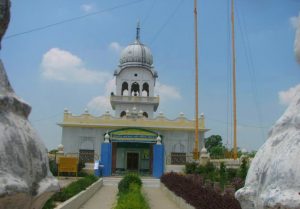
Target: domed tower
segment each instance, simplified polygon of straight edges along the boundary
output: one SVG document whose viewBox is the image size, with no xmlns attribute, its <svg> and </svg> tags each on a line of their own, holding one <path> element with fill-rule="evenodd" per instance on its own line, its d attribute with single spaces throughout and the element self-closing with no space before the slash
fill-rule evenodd
<svg viewBox="0 0 300 209">
<path fill-rule="evenodd" d="M 140 42 L 140 29 L 139 24 L 137 26 L 136 37 L 135 41 L 124 49 L 121 54 L 120 61 L 118 68 L 114 74 L 116 77 L 116 95 L 111 95 L 110 99 L 112 107 L 115 111 L 116 117 L 140 117 L 153 118 L 153 113 L 157 110 L 159 103 L 159 97 L 154 97 L 154 90 L 156 78 L 158 77 L 157 73 L 154 69 L 153 64 L 153 58 L 150 49 Z"/>
</svg>

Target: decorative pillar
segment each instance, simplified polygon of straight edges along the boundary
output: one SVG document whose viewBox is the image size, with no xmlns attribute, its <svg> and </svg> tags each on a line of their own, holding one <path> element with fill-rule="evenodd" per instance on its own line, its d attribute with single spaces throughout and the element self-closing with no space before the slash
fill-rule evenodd
<svg viewBox="0 0 300 209">
<path fill-rule="evenodd" d="M 105 138 L 104 143 L 109 143 L 109 138 L 110 138 L 108 133 L 106 133 L 104 138 L 104 140 Z"/>
<path fill-rule="evenodd" d="M 159 135 L 157 138 L 157 145 L 156 143 L 153 147 L 153 176 L 157 178 L 159 178 L 163 175 L 164 171 L 164 145 L 161 144 L 161 139 Z"/>
<path fill-rule="evenodd" d="M 206 148 L 204 146 L 201 150 L 200 155 L 200 164 L 204 166 L 210 161 L 210 157 L 209 153 L 208 153 Z"/>
<path fill-rule="evenodd" d="M 112 168 L 112 145 L 109 141 L 109 136 L 107 132 L 105 136 L 105 140 L 101 145 L 101 163 L 102 163 L 104 167 L 103 168 L 103 172 L 102 172 L 104 177 L 107 176 L 111 176 Z"/>
</svg>

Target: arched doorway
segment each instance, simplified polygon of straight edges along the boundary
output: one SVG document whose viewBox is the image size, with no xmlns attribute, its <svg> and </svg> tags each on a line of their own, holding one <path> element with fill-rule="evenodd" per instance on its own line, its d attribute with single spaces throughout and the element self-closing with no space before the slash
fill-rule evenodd
<svg viewBox="0 0 300 209">
<path fill-rule="evenodd" d="M 142 92 L 142 96 L 149 96 L 149 87 L 148 83 L 144 83 L 143 85 Z"/>
<path fill-rule="evenodd" d="M 131 86 L 131 96 L 139 96 L 140 94 L 140 87 L 138 83 L 136 82 L 134 82 Z"/>
<path fill-rule="evenodd" d="M 127 96 L 128 96 L 128 83 L 127 82 L 123 82 L 122 85 L 121 95 L 124 96 L 122 95 Z"/>
</svg>

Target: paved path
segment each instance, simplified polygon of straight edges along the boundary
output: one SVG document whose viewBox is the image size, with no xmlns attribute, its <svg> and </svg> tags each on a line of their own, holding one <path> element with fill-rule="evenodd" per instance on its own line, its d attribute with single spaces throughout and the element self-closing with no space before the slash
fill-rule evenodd
<svg viewBox="0 0 300 209">
<path fill-rule="evenodd" d="M 164 194 L 160 188 L 156 188 L 144 187 L 143 190 L 145 193 L 147 199 L 148 197 L 150 208 L 153 209 L 180 209 L 174 202 L 167 197 L 165 193 Z"/>
<path fill-rule="evenodd" d="M 81 209 L 112 209 L 113 205 L 116 201 L 117 190 L 118 190 L 116 186 L 103 186 L 100 190 L 95 193 L 95 195 L 90 198 L 84 205 L 79 208 Z"/>
</svg>

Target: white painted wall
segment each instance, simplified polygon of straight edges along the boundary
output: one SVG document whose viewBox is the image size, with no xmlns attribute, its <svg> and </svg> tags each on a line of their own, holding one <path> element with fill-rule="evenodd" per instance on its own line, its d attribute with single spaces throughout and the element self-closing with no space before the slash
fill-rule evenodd
<svg viewBox="0 0 300 209">
<path fill-rule="evenodd" d="M 122 82 L 128 82 L 129 92 L 131 92 L 131 87 L 132 83 L 136 82 L 139 84 L 140 88 L 141 92 L 142 91 L 142 87 L 145 82 L 147 82 L 149 86 L 149 96 L 153 97 L 154 95 L 154 91 L 155 79 L 151 71 L 145 68 L 135 67 L 129 67 L 131 68 L 127 68 L 121 71 L 117 77 L 116 75 L 116 95 L 121 95 Z M 137 74 L 137 76 L 134 75 Z"/>
<path fill-rule="evenodd" d="M 104 140 L 104 135 L 107 130 L 106 129 L 92 128 L 86 128 L 68 127 L 64 127 L 62 131 L 62 143 L 64 146 L 64 153 L 78 153 L 80 148 L 84 149 L 85 148 L 93 148 L 95 152 L 99 157 L 100 155 L 100 146 L 101 144 Z"/>
<path fill-rule="evenodd" d="M 78 153 L 80 148 L 80 147 L 87 146 L 91 147 L 91 143 L 93 140 L 95 153 L 99 156 L 101 155 L 100 147 L 104 140 L 104 135 L 108 128 L 82 128 L 64 127 L 62 133 L 62 143 L 64 146 L 64 153 Z M 169 155 L 171 152 L 176 151 L 176 146 L 182 145 L 184 152 L 189 153 L 193 152 L 194 142 L 194 131 L 156 131 L 163 136 L 163 143 L 165 146 L 165 156 Z M 117 168 L 124 166 L 121 159 L 127 155 L 121 155 L 122 151 L 120 150 L 125 148 L 118 148 L 117 153 Z M 202 147 L 202 142 L 204 137 L 204 133 L 199 133 L 199 152 Z M 133 148 L 129 150 L 134 150 Z M 139 151 L 141 150 L 137 149 Z"/>
</svg>

